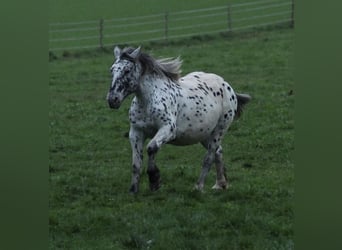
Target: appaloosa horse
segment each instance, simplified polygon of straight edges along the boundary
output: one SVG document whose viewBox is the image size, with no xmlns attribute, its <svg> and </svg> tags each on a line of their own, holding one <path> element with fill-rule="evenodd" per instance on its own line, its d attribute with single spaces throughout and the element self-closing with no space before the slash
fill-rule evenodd
<svg viewBox="0 0 342 250">
<path fill-rule="evenodd" d="M 221 143 L 225 133 L 233 121 L 242 112 L 242 108 L 251 98 L 248 94 L 236 94 L 231 86 L 220 76 L 202 72 L 193 72 L 183 77 L 180 77 L 181 62 L 179 58 L 173 59 L 167 58 L 158 60 L 145 53 L 141 52 L 141 48 L 126 48 L 122 50 L 116 46 L 114 50 L 115 62 L 111 67 L 112 81 L 107 97 L 110 108 L 118 109 L 125 98 L 130 94 L 135 93 L 129 112 L 130 126 L 129 138 L 132 150 L 132 178 L 130 192 L 137 194 L 143 157 L 143 146 L 146 138 L 152 138 L 147 146 L 148 160 L 147 172 L 149 176 L 150 188 L 153 192 L 160 187 L 160 174 L 155 162 L 155 155 L 162 145 L 166 143 L 177 145 L 186 145 L 201 143 L 207 150 L 202 167 L 202 171 L 195 187 L 199 190 L 203 189 L 205 178 L 212 164 L 216 163 L 217 178 L 213 189 L 224 189 L 229 186 L 224 172 Z"/>
</svg>

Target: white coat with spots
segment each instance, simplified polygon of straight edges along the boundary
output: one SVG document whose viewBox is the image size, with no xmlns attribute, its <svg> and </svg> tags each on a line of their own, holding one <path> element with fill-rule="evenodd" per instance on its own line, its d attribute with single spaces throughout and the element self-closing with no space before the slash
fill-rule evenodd
<svg viewBox="0 0 342 250">
<path fill-rule="evenodd" d="M 180 78 L 180 70 L 181 62 L 178 58 L 157 60 L 140 51 L 140 47 L 136 49 L 130 48 L 121 49 L 114 47 L 115 61 L 111 68 L 113 78 L 107 98 L 110 108 L 119 108 L 123 100 L 130 94 L 135 94 L 129 113 L 129 117 L 131 125 L 129 135 L 132 151 L 132 179 L 130 191 L 134 194 L 138 192 L 139 182 L 143 156 L 143 149 L 144 141 L 148 138 L 152 138 L 147 146 L 148 160 L 148 167 L 147 172 L 149 176 L 150 189 L 154 191 L 160 188 L 160 173 L 155 163 L 155 155 L 162 145 L 166 143 L 177 145 L 188 145 L 200 143 L 206 148 L 207 152 L 203 161 L 201 173 L 195 187 L 199 190 L 203 189 L 205 178 L 212 164 L 216 164 L 217 178 L 213 189 L 224 189 L 228 187 L 228 182 L 224 172 L 221 143 L 224 135 L 236 116 L 240 115 L 242 108 L 250 99 L 249 95 L 235 93 L 231 86 L 220 76 L 202 72 L 193 72 Z"/>
</svg>

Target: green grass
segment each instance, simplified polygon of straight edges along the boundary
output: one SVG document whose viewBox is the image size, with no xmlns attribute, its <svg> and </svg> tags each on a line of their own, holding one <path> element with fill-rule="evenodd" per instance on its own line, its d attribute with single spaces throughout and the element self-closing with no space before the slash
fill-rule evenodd
<svg viewBox="0 0 342 250">
<path fill-rule="evenodd" d="M 102 18 L 106 19 L 121 18 L 150 15 L 163 13 L 166 11 L 173 12 L 196 9 L 209 8 L 216 6 L 228 5 L 227 0 L 213 0 L 209 1 L 205 0 L 198 0 L 194 1 L 188 0 L 175 0 L 171 1 L 167 0 L 130 0 L 126 1 L 112 0 L 100 0 L 96 1 L 86 0 L 76 0 L 72 1 L 64 0 L 49 0 L 49 15 L 50 23 L 69 22 L 79 22 L 93 20 L 98 20 Z M 235 0 L 233 4 L 240 3 L 261 1 L 263 0 Z M 285 2 L 289 0 L 274 0 L 280 2 Z"/>
<path fill-rule="evenodd" d="M 50 188 L 49 207 L 50 249 L 294 249 L 293 237 L 294 171 L 293 155 L 294 147 L 294 134 L 293 29 L 281 29 L 270 31 L 256 31 L 232 37 L 219 36 L 189 39 L 166 46 L 155 44 L 146 45 L 143 49 L 157 57 L 172 57 L 181 55 L 183 62 L 183 73 L 199 70 L 217 73 L 225 78 L 237 92 L 250 94 L 253 98 L 240 119 L 233 124 L 223 142 L 224 158 L 231 186 L 227 191 L 214 191 L 210 189 L 216 179 L 214 166 L 207 177 L 204 194 L 192 190 L 200 172 L 202 159 L 205 152 L 200 145 L 184 147 L 164 145 L 157 156 L 157 164 L 160 168 L 163 183 L 161 189 L 153 193 L 149 192 L 145 161 L 139 195 L 133 196 L 128 193 L 131 174 L 131 152 L 129 143 L 125 135 L 129 128 L 128 113 L 131 98 L 125 101 L 120 109 L 115 111 L 109 109 L 105 100 L 111 78 L 108 70 L 113 61 L 112 51 L 101 51 L 73 53 L 68 57 L 61 57 L 50 62 L 50 147 Z"/>
</svg>

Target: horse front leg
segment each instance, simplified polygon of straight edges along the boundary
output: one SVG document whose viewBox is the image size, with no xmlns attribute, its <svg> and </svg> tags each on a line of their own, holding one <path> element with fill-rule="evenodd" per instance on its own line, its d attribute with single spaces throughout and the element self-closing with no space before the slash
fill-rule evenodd
<svg viewBox="0 0 342 250">
<path fill-rule="evenodd" d="M 148 162 L 148 166 L 147 173 L 149 177 L 150 190 L 153 191 L 155 191 L 159 189 L 161 185 L 160 172 L 155 163 L 155 158 L 156 152 L 155 152 L 148 150 L 148 155 L 149 157 Z"/>
<path fill-rule="evenodd" d="M 132 150 L 132 175 L 131 186 L 129 191 L 132 193 L 137 193 L 139 189 L 139 183 L 143 158 L 143 151 L 144 137 L 145 139 L 143 132 L 132 127 L 131 128 L 129 133 L 129 137 Z"/>
<path fill-rule="evenodd" d="M 160 176 L 160 172 L 155 163 L 155 157 L 158 151 L 162 145 L 166 143 L 175 138 L 175 126 L 169 125 L 171 126 L 165 126 L 159 129 L 155 136 L 153 138 L 149 143 L 147 146 L 148 158 L 149 156 L 148 163 L 148 167 L 147 172 L 149 177 L 150 189 L 151 191 L 155 191 L 159 189 L 161 184 Z"/>
</svg>

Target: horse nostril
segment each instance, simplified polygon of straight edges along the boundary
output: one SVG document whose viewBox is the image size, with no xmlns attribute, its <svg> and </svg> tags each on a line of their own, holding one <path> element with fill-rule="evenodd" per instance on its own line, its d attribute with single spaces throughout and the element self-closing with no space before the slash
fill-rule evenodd
<svg viewBox="0 0 342 250">
<path fill-rule="evenodd" d="M 113 97 L 115 98 L 108 98 L 108 103 L 110 108 L 118 108 L 120 105 L 120 101 L 118 97 Z"/>
</svg>

